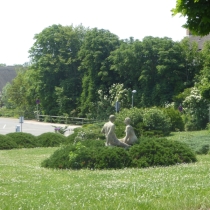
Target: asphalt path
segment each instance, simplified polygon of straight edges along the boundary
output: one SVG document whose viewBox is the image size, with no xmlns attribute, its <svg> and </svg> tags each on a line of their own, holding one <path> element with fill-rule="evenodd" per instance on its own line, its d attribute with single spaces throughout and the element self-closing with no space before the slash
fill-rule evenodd
<svg viewBox="0 0 210 210">
<path fill-rule="evenodd" d="M 19 122 L 19 119 L 9 118 L 4 118 L 0 117 L 0 134 L 2 134 L 4 135 L 9 133 L 16 132 L 17 125 L 21 130 L 22 127 L 22 132 L 29 133 L 30 133 L 36 136 L 40 135 L 43 133 L 50 132 L 54 132 L 54 127 L 52 126 L 58 126 L 65 127 L 65 124 L 59 124 L 51 123 L 39 122 L 35 120 L 24 120 L 23 124 Z M 80 127 L 81 126 L 73 125 L 67 125 L 68 127 L 68 129 L 65 134 L 67 136 L 73 133 L 74 128 Z"/>
</svg>

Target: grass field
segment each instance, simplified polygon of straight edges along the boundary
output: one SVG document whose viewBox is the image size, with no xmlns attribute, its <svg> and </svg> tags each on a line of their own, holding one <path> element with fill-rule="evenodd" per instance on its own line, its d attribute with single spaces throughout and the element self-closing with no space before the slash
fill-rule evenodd
<svg viewBox="0 0 210 210">
<path fill-rule="evenodd" d="M 88 209 L 93 210 L 97 209 L 118 210 L 129 210 L 140 209 L 145 210 L 149 209 L 154 210 L 205 210 L 210 209 L 210 155 L 201 155 L 197 156 L 198 162 L 191 164 L 184 164 L 168 167 L 159 167 L 143 169 L 102 170 L 101 171 L 81 170 L 77 171 L 69 170 L 55 170 L 40 168 L 40 162 L 50 156 L 57 148 L 36 148 L 34 149 L 4 150 L 0 150 L 0 209 L 5 210 L 32 210 L 41 209 L 45 210 Z M 198 142 L 201 135 L 203 140 L 208 142 L 209 134 L 188 132 L 190 133 L 182 133 L 174 133 L 169 138 L 173 139 L 180 138 L 181 141 L 192 141 L 192 137 Z"/>
</svg>

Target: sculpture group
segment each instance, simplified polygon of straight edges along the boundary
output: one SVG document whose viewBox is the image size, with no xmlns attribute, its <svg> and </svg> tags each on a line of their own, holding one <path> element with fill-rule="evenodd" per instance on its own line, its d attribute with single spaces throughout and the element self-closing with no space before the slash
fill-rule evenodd
<svg viewBox="0 0 210 210">
<path fill-rule="evenodd" d="M 130 118 L 126 117 L 124 122 L 126 126 L 125 132 L 126 134 L 124 138 L 123 139 L 119 139 L 116 137 L 115 130 L 115 124 L 114 126 L 115 117 L 114 115 L 110 115 L 109 118 L 109 122 L 105 123 L 101 131 L 101 132 L 105 134 L 106 140 L 106 146 L 118 146 L 126 148 L 130 147 L 133 144 L 137 141 L 137 137 L 136 136 L 133 128 L 130 124 L 131 122 Z"/>
</svg>

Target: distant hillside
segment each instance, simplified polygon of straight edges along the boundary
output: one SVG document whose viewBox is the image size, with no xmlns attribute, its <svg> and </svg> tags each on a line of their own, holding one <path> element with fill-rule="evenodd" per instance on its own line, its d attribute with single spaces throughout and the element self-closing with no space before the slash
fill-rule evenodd
<svg viewBox="0 0 210 210">
<path fill-rule="evenodd" d="M 14 79 L 15 78 L 17 74 L 15 70 L 15 67 L 13 66 L 7 66 L 5 67 L 0 67 L 0 90 L 1 92 L 4 86 L 5 86 L 7 82 L 11 82 L 13 78 Z"/>
</svg>

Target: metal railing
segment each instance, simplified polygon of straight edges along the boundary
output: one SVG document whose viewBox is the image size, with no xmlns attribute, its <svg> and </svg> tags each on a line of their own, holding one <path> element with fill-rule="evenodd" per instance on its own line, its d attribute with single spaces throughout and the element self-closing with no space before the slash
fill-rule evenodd
<svg viewBox="0 0 210 210">
<path fill-rule="evenodd" d="M 81 125 L 85 124 L 89 124 L 93 123 L 100 122 L 99 120 L 84 118 L 74 117 L 58 116 L 42 115 L 37 115 L 37 120 L 39 121 L 55 123 L 68 124 Z"/>
</svg>

